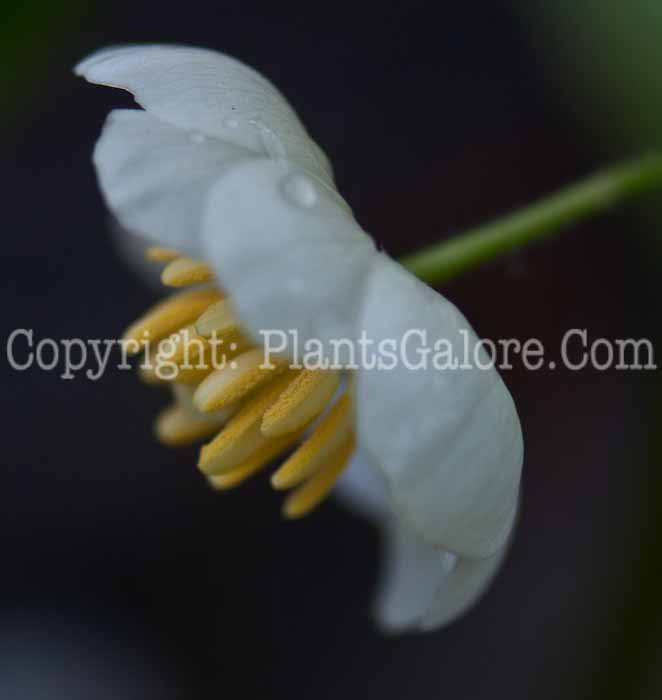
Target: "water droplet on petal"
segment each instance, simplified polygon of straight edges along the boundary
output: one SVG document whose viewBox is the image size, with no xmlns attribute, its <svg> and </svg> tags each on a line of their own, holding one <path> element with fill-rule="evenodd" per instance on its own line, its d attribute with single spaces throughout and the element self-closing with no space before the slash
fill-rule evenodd
<svg viewBox="0 0 662 700">
<path fill-rule="evenodd" d="M 190 138 L 193 143 L 200 144 L 204 143 L 206 140 L 206 135 L 200 132 L 196 131 L 190 133 Z"/>
<path fill-rule="evenodd" d="M 269 156 L 274 159 L 283 159 L 286 155 L 286 149 L 280 137 L 271 129 L 257 120 L 251 120 L 250 122 L 259 132 L 261 142 L 263 147 Z"/>
<path fill-rule="evenodd" d="M 303 207 L 311 207 L 316 204 L 318 196 L 314 185 L 308 177 L 299 173 L 287 175 L 282 182 L 282 190 L 287 199 L 295 205 Z"/>
<path fill-rule="evenodd" d="M 453 572 L 456 567 L 458 563 L 458 556 L 450 552 L 444 552 L 442 556 L 442 567 L 445 572 L 449 574 Z"/>
</svg>

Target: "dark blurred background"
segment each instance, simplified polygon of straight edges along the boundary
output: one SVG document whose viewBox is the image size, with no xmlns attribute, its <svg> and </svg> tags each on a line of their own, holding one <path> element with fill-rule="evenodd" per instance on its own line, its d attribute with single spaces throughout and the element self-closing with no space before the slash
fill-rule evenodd
<svg viewBox="0 0 662 700">
<path fill-rule="evenodd" d="M 332 500 L 302 523 L 281 522 L 278 499 L 263 477 L 230 494 L 213 494 L 194 468 L 195 450 L 170 451 L 155 444 L 150 421 L 166 398 L 125 372 L 111 372 L 95 383 L 81 377 L 65 383 L 55 372 L 11 372 L 3 362 L 0 624 L 0 698 L 9 698 L 255 698 L 570 698 L 660 698 L 662 690 L 660 643 L 660 429 L 662 389 L 656 372 L 511 371 L 505 377 L 520 410 L 526 443 L 522 517 L 511 554 L 497 582 L 473 611 L 447 629 L 421 636 L 385 638 L 374 629 L 368 611 L 381 564 L 379 532 Z M 87 53 L 109 43 L 179 41 L 229 52 L 262 71 L 284 91 L 335 165 L 338 183 L 365 228 L 393 255 L 403 254 L 522 205 L 606 164 L 658 146 L 662 140 L 662 4 L 651 1 L 592 0 L 294 4 L 240 0 L 197 3 L 5 0 L 0 11 L 0 145 L 3 155 L 3 339 L 15 328 L 34 328 L 36 338 L 113 338 L 156 297 L 119 259 L 105 228 L 106 217 L 90 162 L 91 150 L 108 109 L 132 102 L 117 91 L 91 87 L 72 77 L 71 66 Z M 590 338 L 657 338 L 659 326 L 662 219 L 654 196 L 468 276 L 443 289 L 486 338 L 537 337 L 554 350 L 568 328 L 587 328 Z"/>
</svg>

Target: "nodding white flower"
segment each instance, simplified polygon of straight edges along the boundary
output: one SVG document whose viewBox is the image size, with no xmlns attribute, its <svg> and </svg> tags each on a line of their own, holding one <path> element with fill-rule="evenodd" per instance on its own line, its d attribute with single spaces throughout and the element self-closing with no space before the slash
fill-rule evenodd
<svg viewBox="0 0 662 700">
<path fill-rule="evenodd" d="M 521 429 L 513 401 L 496 371 L 475 366 L 440 370 L 430 363 L 416 370 L 401 362 L 388 372 L 361 367 L 349 374 L 332 370 L 294 370 L 281 360 L 267 371 L 257 342 L 263 329 L 296 331 L 300 344 L 316 339 L 328 353 L 334 339 L 369 338 L 372 343 L 403 341 L 411 328 L 426 332 L 431 339 L 443 339 L 454 358 L 486 358 L 470 325 L 453 305 L 375 248 L 334 186 L 331 166 L 281 94 L 260 74 L 228 56 L 192 47 L 131 46 L 100 51 L 82 62 L 75 70 L 89 81 L 129 90 L 143 110 L 115 110 L 108 118 L 93 155 L 101 187 L 110 208 L 125 228 L 157 242 L 151 257 L 168 262 L 161 279 L 171 286 L 213 282 L 181 293 L 158 305 L 129 328 L 126 340 L 171 338 L 169 360 L 180 362 L 183 350 L 194 346 L 199 357 L 209 357 L 211 336 L 229 342 L 232 364 L 216 370 L 206 364 L 181 370 L 171 382 L 177 399 L 157 420 L 157 432 L 165 443 L 175 444 L 219 433 L 202 448 L 199 466 L 216 488 L 230 488 L 267 465 L 279 454 L 294 450 L 271 478 L 275 488 L 294 488 L 283 505 L 286 516 L 297 517 L 310 511 L 330 490 L 341 473 L 339 492 L 385 525 L 388 570 L 378 604 L 378 619 L 389 629 L 436 627 L 449 621 L 471 604 L 486 586 L 503 557 L 516 514 L 523 451 Z M 148 381 L 169 380 L 148 369 L 142 373 Z"/>
</svg>

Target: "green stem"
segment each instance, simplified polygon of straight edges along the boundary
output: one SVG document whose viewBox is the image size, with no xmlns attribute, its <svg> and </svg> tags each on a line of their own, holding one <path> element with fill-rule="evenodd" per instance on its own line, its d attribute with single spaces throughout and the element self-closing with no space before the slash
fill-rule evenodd
<svg viewBox="0 0 662 700">
<path fill-rule="evenodd" d="M 421 279 L 431 284 L 440 284 L 487 261 L 559 232 L 571 224 L 601 213 L 621 203 L 662 186 L 662 154 L 652 154 L 600 172 L 567 187 L 520 210 L 403 258 L 400 262 Z"/>
</svg>

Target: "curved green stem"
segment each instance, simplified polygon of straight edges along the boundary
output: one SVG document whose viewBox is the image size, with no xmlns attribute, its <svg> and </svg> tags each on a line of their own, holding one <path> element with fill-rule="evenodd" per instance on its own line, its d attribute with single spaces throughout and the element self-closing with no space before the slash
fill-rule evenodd
<svg viewBox="0 0 662 700">
<path fill-rule="evenodd" d="M 506 216 L 405 257 L 400 262 L 419 278 L 431 284 L 439 284 L 485 262 L 561 231 L 569 225 L 603 212 L 621 203 L 662 186 L 662 154 L 652 154 L 600 172 Z"/>
</svg>

